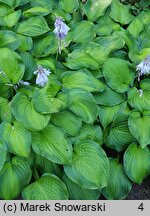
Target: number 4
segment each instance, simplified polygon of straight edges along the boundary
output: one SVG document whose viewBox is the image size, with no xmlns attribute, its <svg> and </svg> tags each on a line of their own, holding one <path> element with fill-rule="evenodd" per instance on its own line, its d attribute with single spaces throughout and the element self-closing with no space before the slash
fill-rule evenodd
<svg viewBox="0 0 150 216">
<path fill-rule="evenodd" d="M 144 209 L 143 203 L 141 203 L 138 208 L 139 210 L 143 211 Z"/>
</svg>

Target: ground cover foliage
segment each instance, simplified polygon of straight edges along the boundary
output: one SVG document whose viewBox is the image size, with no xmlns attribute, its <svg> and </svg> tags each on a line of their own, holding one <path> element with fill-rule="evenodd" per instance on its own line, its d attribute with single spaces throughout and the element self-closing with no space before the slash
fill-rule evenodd
<svg viewBox="0 0 150 216">
<path fill-rule="evenodd" d="M 100 198 L 101 194 L 107 199 L 124 199 L 131 190 L 133 183 L 141 184 L 144 179 L 150 174 L 150 82 L 149 74 L 150 70 L 150 39 L 150 12 L 149 7 L 150 1 L 89 0 L 88 1 L 68 0 L 0 0 L 0 136 L 0 199 L 13 199 L 22 194 L 23 199 L 36 200 L 58 200 L 73 199 L 96 200 Z M 64 25 L 65 33 L 56 30 L 59 25 Z"/>
</svg>

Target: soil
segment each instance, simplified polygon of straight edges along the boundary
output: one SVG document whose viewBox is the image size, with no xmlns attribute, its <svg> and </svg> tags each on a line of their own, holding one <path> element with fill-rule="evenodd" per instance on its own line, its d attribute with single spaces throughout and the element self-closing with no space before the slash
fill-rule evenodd
<svg viewBox="0 0 150 216">
<path fill-rule="evenodd" d="M 147 179 L 143 181 L 141 185 L 135 184 L 134 183 L 131 191 L 127 197 L 126 196 L 126 200 L 150 200 L 150 177 L 147 178 Z"/>
</svg>

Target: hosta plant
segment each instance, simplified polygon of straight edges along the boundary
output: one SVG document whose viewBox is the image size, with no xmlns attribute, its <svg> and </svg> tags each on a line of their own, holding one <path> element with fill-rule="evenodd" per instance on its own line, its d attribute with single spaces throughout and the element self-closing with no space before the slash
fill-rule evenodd
<svg viewBox="0 0 150 216">
<path fill-rule="evenodd" d="M 101 194 L 107 199 L 124 199 L 131 190 L 133 183 L 140 184 L 150 173 L 150 44 L 149 36 L 150 32 L 150 16 L 149 3 L 144 5 L 144 1 L 94 0 L 9 0 L 0 0 L 0 130 L 0 199 L 16 199 L 21 198 L 31 200 L 64 200 L 69 199 L 78 200 L 94 200 L 101 199 Z"/>
</svg>

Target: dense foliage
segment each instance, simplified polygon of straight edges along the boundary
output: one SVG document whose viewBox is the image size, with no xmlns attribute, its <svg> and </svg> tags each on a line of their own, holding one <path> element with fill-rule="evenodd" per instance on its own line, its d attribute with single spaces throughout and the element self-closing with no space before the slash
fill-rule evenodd
<svg viewBox="0 0 150 216">
<path fill-rule="evenodd" d="M 102 193 L 106 199 L 124 199 L 130 191 L 133 183 L 141 183 L 150 173 L 150 79 L 149 75 L 150 69 L 150 42 L 149 38 L 150 32 L 150 1 L 89 0 L 85 1 L 70 0 L 0 0 L 0 130 L 0 199 L 13 199 L 22 194 L 23 199 L 43 199 L 51 200 L 56 199 L 60 200 L 67 199 L 99 199 Z"/>
</svg>

